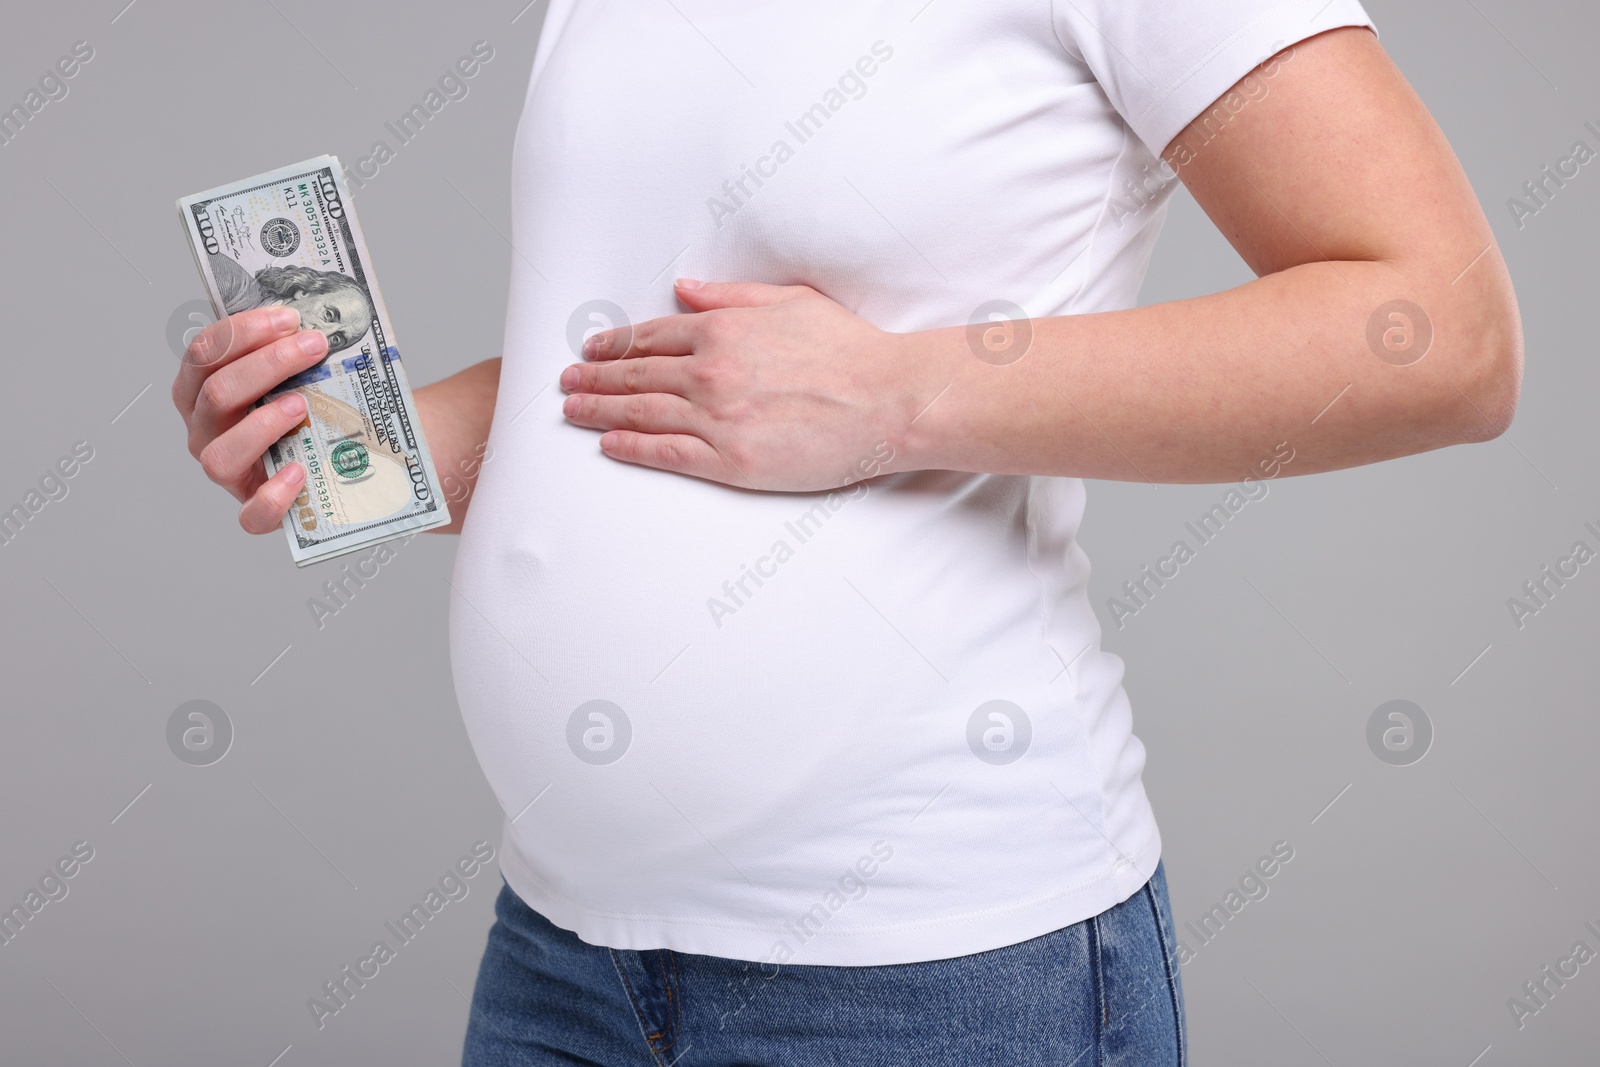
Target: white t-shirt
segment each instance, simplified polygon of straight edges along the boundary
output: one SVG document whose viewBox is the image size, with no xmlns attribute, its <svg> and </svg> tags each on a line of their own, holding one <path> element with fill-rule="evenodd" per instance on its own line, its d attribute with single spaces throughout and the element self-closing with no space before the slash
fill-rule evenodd
<svg viewBox="0 0 1600 1067">
<path fill-rule="evenodd" d="M 617 462 L 600 453 L 596 432 L 566 422 L 557 378 L 586 331 L 681 312 L 671 288 L 674 277 L 809 284 L 879 327 L 896 332 L 965 324 L 1004 300 L 1037 317 L 1133 307 L 1175 181 L 1162 182 L 1159 151 L 1251 69 L 1283 47 L 1337 26 L 1372 25 L 1357 0 L 810 0 L 806 2 L 552 0 L 515 143 L 510 297 L 501 383 L 487 459 L 465 527 L 450 600 L 454 676 L 464 719 L 488 780 L 508 814 L 501 870 L 527 904 L 590 943 L 793 964 L 878 965 L 946 958 L 1016 943 L 1093 916 L 1131 896 L 1152 874 L 1161 851 L 1117 655 L 1105 652 L 1087 593 L 1089 562 L 1075 539 L 1086 499 L 1082 480 L 927 471 L 875 476 L 840 493 L 758 493 Z M 1213 115 L 1215 135 L 1272 87 L 1263 77 Z"/>
</svg>

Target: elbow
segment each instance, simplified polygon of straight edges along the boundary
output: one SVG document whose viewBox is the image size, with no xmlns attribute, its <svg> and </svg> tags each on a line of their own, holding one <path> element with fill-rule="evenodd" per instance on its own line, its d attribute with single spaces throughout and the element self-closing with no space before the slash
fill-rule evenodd
<svg viewBox="0 0 1600 1067">
<path fill-rule="evenodd" d="M 1523 369 L 1523 344 L 1520 325 L 1513 323 L 1507 337 L 1488 351 L 1483 358 L 1485 366 L 1476 377 L 1468 394 L 1474 396 L 1473 409 L 1465 428 L 1465 440 L 1471 444 L 1497 439 L 1511 427 L 1519 401 Z"/>
<path fill-rule="evenodd" d="M 1471 343 L 1462 354 L 1462 371 L 1442 402 L 1446 417 L 1459 443 L 1479 443 L 1493 440 L 1503 435 L 1512 424 L 1520 397 L 1524 360 L 1524 342 L 1519 312 L 1514 296 L 1508 294 L 1488 311 L 1481 303 L 1467 319 Z"/>
</svg>

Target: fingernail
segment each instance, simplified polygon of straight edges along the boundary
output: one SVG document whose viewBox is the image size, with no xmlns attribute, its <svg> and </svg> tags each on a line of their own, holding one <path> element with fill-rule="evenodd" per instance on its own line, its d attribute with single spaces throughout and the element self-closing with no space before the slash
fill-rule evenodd
<svg viewBox="0 0 1600 1067">
<path fill-rule="evenodd" d="M 304 480 L 305 473 L 304 467 L 298 463 L 292 463 L 286 469 L 285 480 L 292 485 L 297 484 Z"/>
<path fill-rule="evenodd" d="M 568 367 L 561 374 L 559 380 L 561 387 L 565 389 L 571 389 L 577 386 L 580 377 L 578 368 L 574 367 Z"/>
<path fill-rule="evenodd" d="M 273 313 L 271 321 L 273 326 L 279 330 L 286 330 L 299 324 L 300 320 L 299 314 L 293 308 L 282 307 Z"/>
<path fill-rule="evenodd" d="M 277 404 L 284 413 L 292 417 L 298 417 L 306 413 L 307 407 L 304 397 L 299 392 L 291 392 L 279 398 Z"/>
<path fill-rule="evenodd" d="M 600 439 L 599 443 L 602 449 L 609 450 L 613 448 L 618 444 L 619 438 L 617 434 L 608 433 L 603 435 Z"/>
<path fill-rule="evenodd" d="M 598 333 L 587 338 L 582 345 L 582 354 L 585 359 L 593 359 L 600 349 L 602 335 Z"/>
<path fill-rule="evenodd" d="M 701 281 L 689 278 L 678 278 L 675 283 L 678 288 L 690 290 L 701 288 L 703 284 Z"/>
<path fill-rule="evenodd" d="M 577 396 L 571 396 L 566 399 L 563 404 L 563 415 L 570 416 L 576 414 L 579 407 L 580 401 Z"/>
<path fill-rule="evenodd" d="M 297 343 L 306 355 L 312 355 L 319 354 L 326 349 L 326 337 L 319 331 L 311 330 L 302 332 L 297 339 Z"/>
</svg>

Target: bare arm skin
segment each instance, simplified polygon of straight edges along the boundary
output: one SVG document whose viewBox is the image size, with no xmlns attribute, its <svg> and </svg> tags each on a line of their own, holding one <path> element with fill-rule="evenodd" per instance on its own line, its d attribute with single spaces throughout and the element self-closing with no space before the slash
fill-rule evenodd
<svg viewBox="0 0 1600 1067">
<path fill-rule="evenodd" d="M 1235 481 L 1288 442 L 1296 455 L 1286 474 L 1325 472 L 1499 436 L 1512 420 L 1521 381 L 1523 335 L 1511 281 L 1482 210 L 1442 132 L 1369 31 L 1346 27 L 1303 41 L 1273 78 L 1271 94 L 1249 104 L 1209 143 L 1191 126 L 1164 153 L 1196 199 L 1260 278 L 1224 293 L 1131 310 L 1033 320 L 1033 346 L 1021 360 L 999 367 L 974 357 L 964 326 L 902 335 L 879 331 L 808 287 L 733 283 L 678 287 L 691 312 L 596 336 L 588 361 L 567 370 L 568 418 L 607 432 L 600 445 L 615 458 L 735 484 L 789 490 L 832 488 L 879 439 L 894 443 L 896 456 L 882 471 L 935 469 L 1183 483 Z M 1435 331 L 1430 351 L 1409 366 L 1378 357 L 1367 337 L 1376 310 L 1399 298 L 1421 306 Z"/>
<path fill-rule="evenodd" d="M 482 465 L 493 457 L 486 449 L 498 388 L 502 360 L 498 357 L 471 366 L 452 376 L 414 391 L 423 431 L 452 516 L 452 523 L 428 532 L 459 533 Z"/>
<path fill-rule="evenodd" d="M 1516 402 L 1522 358 L 1521 330 L 1511 282 L 1481 209 L 1443 134 L 1368 30 L 1352 27 L 1305 41 L 1275 78 L 1271 94 L 1241 111 L 1213 140 L 1191 126 L 1163 154 L 1205 211 L 1260 278 L 1226 293 L 1135 310 L 1041 321 L 1035 351 L 1012 368 L 994 368 L 968 358 L 962 330 L 931 338 L 954 356 L 953 388 L 915 424 L 912 452 L 943 468 L 1061 473 L 1107 479 L 1197 482 L 1232 480 L 1287 441 L 1296 449 L 1292 475 L 1339 469 L 1497 436 L 1509 425 Z M 1378 308 L 1398 298 L 1422 307 L 1436 332 L 1430 352 L 1412 365 L 1397 366 L 1378 357 L 1369 345 L 1369 322 Z M 1039 397 L 1038 404 L 1005 403 L 1017 395 Z"/>
</svg>

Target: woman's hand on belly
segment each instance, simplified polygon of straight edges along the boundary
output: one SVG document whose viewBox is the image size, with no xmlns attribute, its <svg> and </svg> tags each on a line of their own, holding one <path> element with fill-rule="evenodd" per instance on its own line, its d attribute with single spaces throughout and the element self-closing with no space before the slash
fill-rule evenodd
<svg viewBox="0 0 1600 1067">
<path fill-rule="evenodd" d="M 677 294 L 694 311 L 595 334 L 584 346 L 585 361 L 562 372 L 566 418 L 575 425 L 601 430 L 600 446 L 612 458 L 746 488 L 789 492 L 829 489 L 878 475 L 915 468 L 902 446 L 906 429 L 940 387 L 924 381 L 904 335 L 881 331 L 809 286 L 678 281 Z"/>
</svg>

